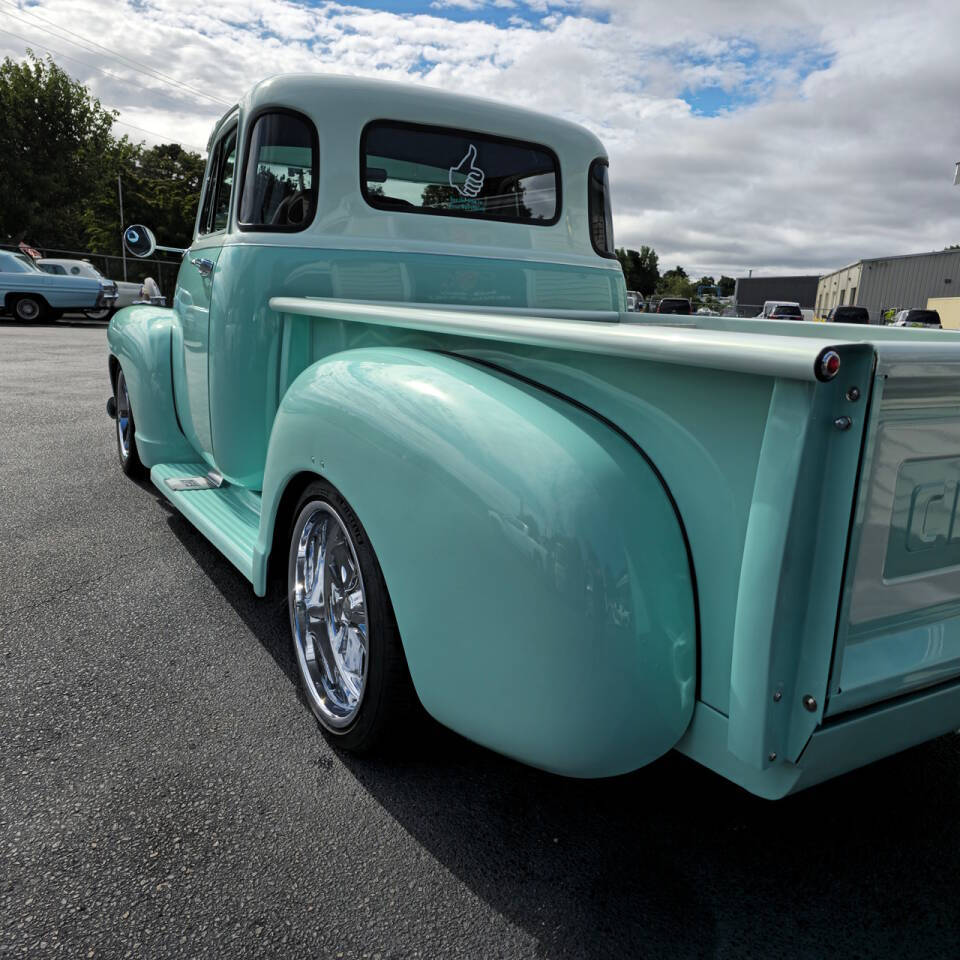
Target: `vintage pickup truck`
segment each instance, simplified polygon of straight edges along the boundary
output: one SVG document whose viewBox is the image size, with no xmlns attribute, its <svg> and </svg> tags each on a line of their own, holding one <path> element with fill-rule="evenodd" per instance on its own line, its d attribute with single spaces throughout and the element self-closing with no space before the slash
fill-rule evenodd
<svg viewBox="0 0 960 960">
<path fill-rule="evenodd" d="M 579 126 L 508 106 L 431 90 L 328 76 L 287 76 L 261 82 L 215 126 L 192 246 L 185 251 L 172 308 L 133 306 L 118 312 L 109 328 L 109 371 L 120 463 L 129 475 L 143 473 L 263 594 L 272 576 L 286 578 L 292 641 L 307 698 L 328 737 L 348 750 L 368 750 L 403 732 L 419 707 L 468 738 L 534 766 L 581 778 L 635 771 L 674 747 L 758 795 L 774 799 L 960 726 L 960 339 L 951 332 L 628 313 L 623 275 L 614 256 L 606 151 L 595 136 Z M 131 251 L 148 255 L 156 240 L 139 224 L 127 233 Z"/>
</svg>

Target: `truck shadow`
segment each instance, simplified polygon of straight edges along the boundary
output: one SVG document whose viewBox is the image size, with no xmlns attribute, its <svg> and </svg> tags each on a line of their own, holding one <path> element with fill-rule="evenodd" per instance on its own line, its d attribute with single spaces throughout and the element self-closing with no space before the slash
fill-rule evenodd
<svg viewBox="0 0 960 960">
<path fill-rule="evenodd" d="M 960 846 L 960 751 L 956 737 L 945 737 L 779 802 L 762 801 L 674 753 L 631 775 L 604 781 L 572 781 L 540 772 L 491 753 L 426 720 L 401 755 L 363 759 L 334 751 L 345 769 L 429 855 L 495 912 L 535 941 L 538 956 L 575 960 L 609 957 L 887 956 L 895 951 L 899 957 L 955 956 L 960 931 L 958 850 Z M 274 583 L 266 599 L 256 599 L 243 577 L 178 514 L 169 514 L 170 528 L 291 681 L 306 710 L 290 648 L 283 585 Z"/>
</svg>

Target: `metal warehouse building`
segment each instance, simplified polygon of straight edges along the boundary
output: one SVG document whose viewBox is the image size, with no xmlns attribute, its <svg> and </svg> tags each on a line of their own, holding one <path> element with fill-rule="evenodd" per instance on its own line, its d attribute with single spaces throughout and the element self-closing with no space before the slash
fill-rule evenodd
<svg viewBox="0 0 960 960">
<path fill-rule="evenodd" d="M 824 317 L 829 309 L 837 305 L 852 304 L 865 307 L 869 311 L 871 323 L 880 323 L 883 311 L 890 309 L 924 308 L 929 298 L 960 296 L 960 250 L 945 250 L 937 252 L 862 260 L 822 277 L 818 286 L 815 311 L 818 317 Z"/>
<path fill-rule="evenodd" d="M 765 302 L 771 300 L 776 300 L 799 303 L 801 308 L 814 309 L 818 288 L 819 276 L 806 276 L 752 277 L 737 279 L 734 294 L 734 299 L 738 316 L 755 316 L 760 313 Z"/>
</svg>

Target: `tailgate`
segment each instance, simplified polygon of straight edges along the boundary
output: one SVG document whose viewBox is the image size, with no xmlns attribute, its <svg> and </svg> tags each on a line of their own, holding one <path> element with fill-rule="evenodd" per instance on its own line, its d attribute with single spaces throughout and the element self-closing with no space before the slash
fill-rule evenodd
<svg viewBox="0 0 960 960">
<path fill-rule="evenodd" d="M 960 353 L 960 347 L 951 343 L 936 344 L 927 337 L 921 343 L 877 344 L 878 364 L 851 538 L 826 715 L 838 714 L 960 677 Z"/>
</svg>

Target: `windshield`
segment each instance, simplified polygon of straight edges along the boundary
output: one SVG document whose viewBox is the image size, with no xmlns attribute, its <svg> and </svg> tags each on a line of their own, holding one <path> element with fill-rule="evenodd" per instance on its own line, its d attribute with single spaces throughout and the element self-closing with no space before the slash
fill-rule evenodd
<svg viewBox="0 0 960 960">
<path fill-rule="evenodd" d="M 40 271 L 33 259 L 22 253 L 14 253 L 13 257 L 24 264 L 31 271 Z"/>
<path fill-rule="evenodd" d="M 801 309 L 797 306 L 793 305 L 779 304 L 773 310 L 770 316 L 794 316 L 798 317 L 802 315 Z"/>
</svg>

